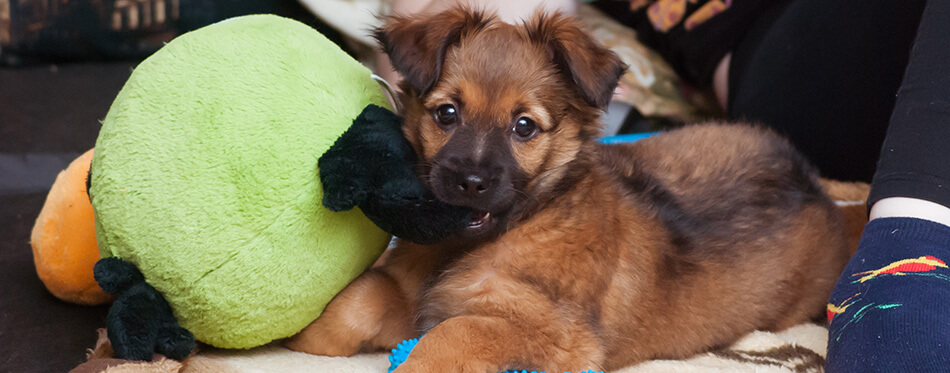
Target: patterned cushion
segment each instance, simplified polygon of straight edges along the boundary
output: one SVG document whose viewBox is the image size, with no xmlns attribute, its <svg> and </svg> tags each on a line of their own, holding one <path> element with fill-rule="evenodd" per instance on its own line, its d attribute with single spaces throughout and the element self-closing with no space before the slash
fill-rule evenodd
<svg viewBox="0 0 950 373">
<path fill-rule="evenodd" d="M 618 94 L 614 99 L 635 107 L 646 117 L 663 117 L 682 122 L 692 122 L 704 120 L 716 115 L 717 111 L 715 101 L 709 94 L 695 90 L 684 84 L 662 57 L 639 42 L 635 32 L 589 5 L 584 4 L 579 7 L 577 16 L 597 40 L 618 54 L 630 67 L 629 71 L 622 77 Z M 325 22 L 362 45 L 363 61 L 372 57 L 375 43 L 370 34 L 371 30 L 381 24 L 376 14 L 389 14 L 391 0 L 299 0 Z"/>
</svg>

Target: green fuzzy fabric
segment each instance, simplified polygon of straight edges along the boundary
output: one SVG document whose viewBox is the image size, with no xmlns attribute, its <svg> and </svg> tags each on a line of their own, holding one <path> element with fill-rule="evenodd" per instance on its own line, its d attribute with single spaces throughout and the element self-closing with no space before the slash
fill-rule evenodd
<svg viewBox="0 0 950 373">
<path fill-rule="evenodd" d="M 259 15 L 232 19 L 180 36 L 138 66 L 114 102 L 102 126 L 92 165 L 91 189 L 100 251 L 103 257 L 115 256 L 136 264 L 148 282 L 166 297 L 181 325 L 192 332 L 198 340 L 222 348 L 248 348 L 293 335 L 317 317 L 331 298 L 380 256 L 390 237 L 357 210 L 335 214 L 322 207 L 317 161 L 367 104 L 390 105 L 368 70 L 311 27 L 275 16 Z"/>
</svg>

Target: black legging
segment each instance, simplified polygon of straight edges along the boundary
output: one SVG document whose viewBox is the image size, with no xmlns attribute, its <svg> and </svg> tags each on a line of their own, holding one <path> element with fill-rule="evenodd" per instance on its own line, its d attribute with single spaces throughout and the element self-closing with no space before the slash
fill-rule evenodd
<svg viewBox="0 0 950 373">
<path fill-rule="evenodd" d="M 898 100 L 892 115 L 877 170 L 873 180 L 869 205 L 880 199 L 890 197 L 912 197 L 935 202 L 950 208 L 950 0 L 931 0 L 925 9 L 908 67 L 898 93 Z"/>
<path fill-rule="evenodd" d="M 730 119 L 763 123 L 785 134 L 828 178 L 870 181 L 873 175 L 895 101 L 924 5 L 924 0 L 793 0 L 773 19 L 761 18 L 734 51 L 730 68 L 728 111 Z"/>
<path fill-rule="evenodd" d="M 869 203 L 888 197 L 899 196 L 920 198 L 950 206 L 950 35 L 950 1 L 935 0 L 925 9 L 925 0 L 734 0 L 732 8 L 690 32 L 677 29 L 668 33 L 654 33 L 644 14 L 630 12 L 627 2 L 599 1 L 594 4 L 619 20 L 637 29 L 644 40 L 654 44 L 669 58 L 693 56 L 670 62 L 682 73 L 711 74 L 709 61 L 719 61 L 714 48 L 705 47 L 690 51 L 678 50 L 704 45 L 711 40 L 735 41 L 729 80 L 728 114 L 731 120 L 760 123 L 771 127 L 786 135 L 820 170 L 826 178 L 873 181 Z M 695 82 L 709 81 L 707 76 L 684 76 Z M 745 21 L 750 9 L 757 12 L 750 23 Z M 770 2 L 771 7 L 761 7 L 759 2 Z M 729 11 L 739 12 L 726 17 Z"/>
<path fill-rule="evenodd" d="M 924 0 L 836 0 L 794 0 L 760 33 L 752 33 L 736 48 L 730 71 L 729 113 L 731 118 L 763 122 L 783 132 L 829 177 L 848 180 L 873 180 L 869 206 L 882 198 L 898 196 L 919 198 L 950 206 L 950 3 L 941 0 L 931 1 L 924 11 Z M 908 64 L 912 44 L 915 48 Z"/>
</svg>

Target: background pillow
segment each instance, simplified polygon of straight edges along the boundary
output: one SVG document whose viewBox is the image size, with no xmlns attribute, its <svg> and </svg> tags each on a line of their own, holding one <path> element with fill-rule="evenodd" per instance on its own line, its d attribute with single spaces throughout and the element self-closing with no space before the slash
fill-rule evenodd
<svg viewBox="0 0 950 373">
<path fill-rule="evenodd" d="M 613 100 L 630 105 L 645 117 L 660 117 L 671 122 L 698 122 L 720 115 L 718 107 L 710 93 L 696 90 L 681 81 L 672 68 L 657 53 L 640 43 L 634 30 L 625 26 L 588 4 L 580 4 L 577 17 L 595 39 L 618 54 L 630 68 L 620 81 L 620 93 Z M 360 59 L 369 62 L 374 58 L 376 43 L 371 34 L 373 28 L 380 26 L 380 20 L 376 15 L 389 13 L 392 0 L 299 0 L 316 16 L 354 42 L 353 48 Z M 659 128 L 648 128 L 653 131 Z"/>
<path fill-rule="evenodd" d="M 296 19 L 316 28 L 336 42 L 340 34 L 318 21 L 294 0 L 32 0 L 0 0 L 0 65 L 14 66 L 28 64 L 93 59 L 140 59 L 148 56 L 178 35 L 224 19 L 242 15 L 269 13 Z"/>
</svg>

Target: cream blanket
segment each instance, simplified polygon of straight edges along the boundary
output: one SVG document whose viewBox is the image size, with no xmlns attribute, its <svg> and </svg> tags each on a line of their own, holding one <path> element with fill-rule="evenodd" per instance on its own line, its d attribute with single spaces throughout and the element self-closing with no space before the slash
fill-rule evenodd
<svg viewBox="0 0 950 373">
<path fill-rule="evenodd" d="M 100 342 L 95 350 L 90 350 L 90 361 L 78 367 L 72 372 L 106 372 L 110 373 L 127 372 L 186 373 L 261 373 L 284 372 L 329 373 L 346 373 L 387 372 L 389 365 L 386 353 L 363 354 L 348 358 L 317 356 L 291 351 L 275 344 L 264 346 L 249 350 L 223 350 L 207 348 L 181 363 L 160 357 L 151 363 L 131 362 L 104 357 L 112 354 L 102 332 Z M 687 360 L 653 360 L 619 370 L 614 373 L 652 373 L 656 372 L 711 373 L 740 372 L 773 373 L 802 372 L 807 373 L 822 372 L 827 342 L 827 328 L 814 324 L 803 324 L 778 333 L 754 332 L 748 335 L 727 349 L 701 354 Z"/>
</svg>

